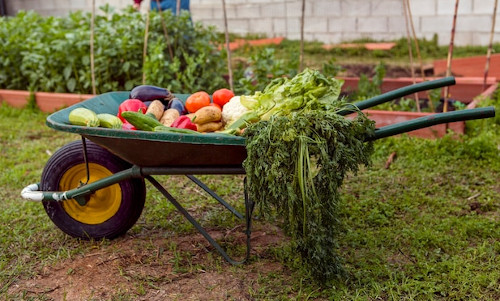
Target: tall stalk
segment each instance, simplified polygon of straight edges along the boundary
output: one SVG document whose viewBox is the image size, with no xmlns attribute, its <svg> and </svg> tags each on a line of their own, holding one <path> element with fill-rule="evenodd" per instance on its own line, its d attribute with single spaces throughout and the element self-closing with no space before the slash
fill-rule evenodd
<svg viewBox="0 0 500 301">
<path fill-rule="evenodd" d="M 169 37 L 165 22 L 160 3 L 160 0 L 156 0 L 157 5 L 159 14 L 161 19 L 161 22 L 165 38 L 171 61 L 173 62 L 174 58 L 173 57 L 173 52 L 172 48 L 170 44 Z"/>
<path fill-rule="evenodd" d="M 149 32 L 150 14 L 150 10 L 148 10 L 146 14 L 146 18 L 145 31 L 144 38 L 143 57 L 143 67 L 142 80 L 142 84 L 145 84 L 146 82 L 146 73 L 144 68 L 146 60 L 147 52 L 148 38 Z"/>
<path fill-rule="evenodd" d="M 498 0 L 495 0 L 492 18 L 492 24 L 490 34 L 490 38 L 488 47 L 487 52 L 485 68 L 484 72 L 483 87 L 483 92 L 486 88 L 487 80 L 488 72 L 489 74 L 490 61 L 493 43 L 493 39 L 495 30 L 496 16 Z"/>
<path fill-rule="evenodd" d="M 450 76 L 451 74 L 451 64 L 453 52 L 454 45 L 454 41 L 456 26 L 456 20 L 458 12 L 459 0 L 456 0 L 451 33 L 450 42 L 448 51 L 447 62 L 446 76 Z M 448 108 L 448 101 L 449 87 L 445 85 L 444 90 L 444 101 L 443 112 L 447 112 Z"/>
<path fill-rule="evenodd" d="M 412 45 L 409 26 L 410 21 L 409 18 L 409 0 L 403 0 L 403 7 L 405 19 L 405 23 L 407 40 L 409 56 L 410 63 L 410 67 L 412 79 L 414 85 L 416 83 L 414 65 L 413 60 Z M 419 100 L 418 95 L 418 93 L 414 93 L 415 102 L 416 106 L 418 112 L 421 112 Z"/>
<path fill-rule="evenodd" d="M 409 20 L 411 22 L 409 22 L 412 33 L 413 38 L 415 45 L 416 52 L 419 63 L 421 76 L 422 80 L 425 82 L 426 78 L 424 70 L 423 62 L 420 50 L 419 42 L 416 33 L 413 20 L 410 2 L 410 0 L 407 0 L 407 5 Z M 435 110 L 434 105 L 432 101 L 429 101 L 428 104 L 431 111 L 431 112 L 435 112 Z M 430 91 L 427 90 L 425 93 L 427 94 L 427 98 L 430 99 Z"/>
<path fill-rule="evenodd" d="M 225 41 L 227 53 L 227 59 L 229 82 L 230 90 L 234 91 L 233 86 L 233 77 L 231 60 L 231 56 L 230 43 L 228 27 L 227 16 L 226 5 L 225 0 L 222 0 L 223 10 L 224 23 L 225 31 Z"/>
<path fill-rule="evenodd" d="M 305 10 L 305 0 L 302 0 L 301 18 L 300 41 L 300 48 L 299 67 L 299 72 L 303 71 L 304 61 L 304 30 Z"/>
<path fill-rule="evenodd" d="M 95 71 L 94 58 L 94 34 L 95 14 L 95 0 L 92 0 L 92 7 L 91 20 L 90 41 L 90 56 L 91 72 L 92 92 L 94 95 L 97 94 L 96 89 Z"/>
</svg>

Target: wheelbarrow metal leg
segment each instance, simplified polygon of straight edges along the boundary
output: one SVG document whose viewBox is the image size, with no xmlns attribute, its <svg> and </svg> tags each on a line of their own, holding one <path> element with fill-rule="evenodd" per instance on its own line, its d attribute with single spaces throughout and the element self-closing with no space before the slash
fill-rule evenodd
<svg viewBox="0 0 500 301">
<path fill-rule="evenodd" d="M 243 219 L 243 217 L 241 213 L 240 213 L 233 207 L 229 204 L 212 190 L 197 178 L 195 176 L 191 175 L 186 175 L 188 178 L 204 190 L 211 196 L 221 204 L 225 207 L 237 217 L 240 219 Z"/>
<path fill-rule="evenodd" d="M 247 250 L 245 258 L 241 261 L 237 261 L 229 257 L 229 256 L 223 249 L 210 235 L 187 211 L 161 184 L 157 181 L 152 176 L 148 175 L 145 178 L 152 183 L 153 186 L 160 191 L 193 226 L 197 229 L 199 233 L 203 235 L 206 240 L 218 251 L 225 260 L 234 265 L 242 264 L 248 260 L 250 253 L 250 236 L 251 232 L 249 228 L 247 228 L 246 235 L 247 233 Z M 251 218 L 251 211 L 247 209 L 246 223 L 248 227 L 252 224 L 250 222 Z M 246 199 L 249 199 L 245 191 L 245 200 L 246 206 L 251 202 Z M 253 209 L 253 205 L 251 205 L 249 209 Z"/>
</svg>

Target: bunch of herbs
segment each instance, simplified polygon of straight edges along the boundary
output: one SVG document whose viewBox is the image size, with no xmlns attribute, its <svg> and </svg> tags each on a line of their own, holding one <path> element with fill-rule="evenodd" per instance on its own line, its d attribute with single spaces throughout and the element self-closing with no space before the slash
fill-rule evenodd
<svg viewBox="0 0 500 301">
<path fill-rule="evenodd" d="M 284 116 L 273 116 L 267 121 L 262 121 L 252 125 L 243 133 L 247 140 L 247 157 L 243 164 L 247 174 L 249 192 L 263 213 L 275 212 L 282 221 L 283 230 L 292 238 L 292 247 L 300 255 L 300 259 L 315 279 L 321 282 L 327 282 L 343 275 L 342 260 L 338 252 L 338 238 L 341 228 L 338 210 L 341 183 L 348 172 L 356 172 L 360 165 L 368 165 L 373 148 L 371 143 L 365 143 L 363 139 L 373 131 L 375 125 L 360 111 L 355 119 L 350 120 L 336 114 L 334 110 L 312 110 L 304 112 L 297 112 Z"/>
</svg>

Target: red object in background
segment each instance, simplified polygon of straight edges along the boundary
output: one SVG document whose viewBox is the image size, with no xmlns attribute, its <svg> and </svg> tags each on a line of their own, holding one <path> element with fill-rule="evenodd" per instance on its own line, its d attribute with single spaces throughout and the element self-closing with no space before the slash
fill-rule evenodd
<svg viewBox="0 0 500 301">
<path fill-rule="evenodd" d="M 192 130 L 197 131 L 197 125 L 192 122 L 188 116 L 182 115 L 183 116 L 179 116 L 170 126 L 172 127 L 184 129 L 188 129 Z"/>
<path fill-rule="evenodd" d="M 213 103 L 218 104 L 221 108 L 228 102 L 229 102 L 232 97 L 234 97 L 234 93 L 231 90 L 224 88 L 217 90 L 212 94 Z"/>
<path fill-rule="evenodd" d="M 136 99 L 127 99 L 119 105 L 117 117 L 121 119 L 124 124 L 128 123 L 120 114 L 125 111 L 142 112 L 144 115 L 148 107 L 140 100 Z"/>
</svg>

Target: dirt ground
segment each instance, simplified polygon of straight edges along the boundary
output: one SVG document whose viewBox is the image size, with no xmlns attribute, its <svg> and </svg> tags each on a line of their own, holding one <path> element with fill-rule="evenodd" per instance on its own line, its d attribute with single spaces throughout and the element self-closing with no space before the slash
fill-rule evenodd
<svg viewBox="0 0 500 301">
<path fill-rule="evenodd" d="M 286 278 L 289 273 L 279 264 L 267 259 L 269 247 L 279 245 L 285 239 L 280 230 L 272 226 L 266 226 L 267 231 L 259 230 L 252 232 L 252 259 L 249 263 L 239 266 L 232 266 L 223 260 L 199 233 L 185 236 L 165 237 L 164 233 L 146 233 L 136 236 L 127 235 L 111 241 L 105 246 L 97 245 L 95 250 L 60 262 L 55 265 L 41 268 L 36 277 L 31 279 L 21 279 L 12 284 L 8 291 L 10 295 L 23 294 L 27 297 L 36 297 L 47 300 L 129 300 L 129 296 L 134 296 L 133 300 L 254 300 L 249 292 L 258 291 L 260 277 L 275 271 Z M 208 231 L 216 239 L 223 239 L 223 235 L 235 238 L 234 245 L 245 245 L 245 235 L 239 230 L 230 232 Z"/>
</svg>

